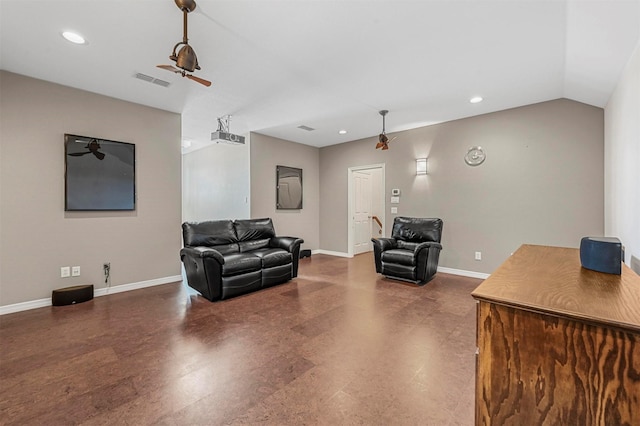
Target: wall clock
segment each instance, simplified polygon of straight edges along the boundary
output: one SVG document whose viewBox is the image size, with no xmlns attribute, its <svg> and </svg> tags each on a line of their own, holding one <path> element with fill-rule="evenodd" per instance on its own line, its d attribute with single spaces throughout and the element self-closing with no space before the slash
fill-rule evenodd
<svg viewBox="0 0 640 426">
<path fill-rule="evenodd" d="M 467 164 L 471 166 L 477 166 L 483 163 L 486 158 L 486 154 L 481 146 L 470 147 L 465 155 L 464 159 Z"/>
</svg>

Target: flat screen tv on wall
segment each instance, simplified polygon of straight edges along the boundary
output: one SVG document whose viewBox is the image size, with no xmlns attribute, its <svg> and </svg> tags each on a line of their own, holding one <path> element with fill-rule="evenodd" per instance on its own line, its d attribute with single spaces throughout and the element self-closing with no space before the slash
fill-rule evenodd
<svg viewBox="0 0 640 426">
<path fill-rule="evenodd" d="M 136 195 L 135 190 L 135 144 L 114 141 L 84 136 L 65 134 L 65 211 L 110 211 L 135 210 Z"/>
</svg>

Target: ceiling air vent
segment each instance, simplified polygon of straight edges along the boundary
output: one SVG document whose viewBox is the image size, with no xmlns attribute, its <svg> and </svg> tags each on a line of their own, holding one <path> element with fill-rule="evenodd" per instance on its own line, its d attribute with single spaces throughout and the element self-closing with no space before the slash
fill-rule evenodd
<svg viewBox="0 0 640 426">
<path fill-rule="evenodd" d="M 315 129 L 304 125 L 300 125 L 299 127 L 298 125 L 298 128 L 306 131 L 314 131 Z"/>
<path fill-rule="evenodd" d="M 151 83 L 164 87 L 168 87 L 170 84 L 169 82 L 159 79 L 155 78 L 151 76 L 140 73 L 136 73 L 134 76 L 135 78 Z"/>
</svg>

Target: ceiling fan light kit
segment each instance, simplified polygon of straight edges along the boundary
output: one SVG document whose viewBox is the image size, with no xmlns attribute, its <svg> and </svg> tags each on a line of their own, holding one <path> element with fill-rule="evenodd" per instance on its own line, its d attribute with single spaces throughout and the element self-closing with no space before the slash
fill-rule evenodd
<svg viewBox="0 0 640 426">
<path fill-rule="evenodd" d="M 379 113 L 383 118 L 383 126 L 382 133 L 379 134 L 379 139 L 377 144 L 376 145 L 376 149 L 386 150 L 390 149 L 388 145 L 390 141 L 391 142 L 388 138 L 386 134 L 385 125 L 385 118 L 389 111 L 387 110 L 380 110 Z"/>
<path fill-rule="evenodd" d="M 183 40 L 175 45 L 169 58 L 176 63 L 177 68 L 171 65 L 158 65 L 159 68 L 182 75 L 182 76 L 202 84 L 207 87 L 211 85 L 210 81 L 197 77 L 191 74 L 186 73 L 201 69 L 198 63 L 197 56 L 193 48 L 188 43 L 188 20 L 187 15 L 196 9 L 196 4 L 194 0 L 175 0 L 176 5 L 183 13 Z"/>
</svg>

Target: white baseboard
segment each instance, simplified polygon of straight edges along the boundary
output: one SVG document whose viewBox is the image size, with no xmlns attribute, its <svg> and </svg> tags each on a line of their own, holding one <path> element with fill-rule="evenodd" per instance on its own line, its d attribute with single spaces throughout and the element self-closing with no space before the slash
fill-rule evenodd
<svg viewBox="0 0 640 426">
<path fill-rule="evenodd" d="M 489 274 L 472 271 L 463 270 L 444 267 L 439 266 L 436 271 L 440 272 L 455 275 L 463 276 L 467 277 L 483 279 L 486 279 L 491 275 Z"/>
<path fill-rule="evenodd" d="M 149 280 L 133 283 L 120 285 L 113 287 L 106 287 L 95 290 L 94 296 L 100 296 L 134 290 L 159 285 L 175 282 L 184 280 L 181 275 L 172 276 Z"/>
<path fill-rule="evenodd" d="M 347 253 L 334 251 L 318 249 L 316 250 L 312 250 L 312 254 L 323 254 L 333 256 L 349 258 L 354 258 L 352 257 L 354 256 Z"/>
<path fill-rule="evenodd" d="M 180 281 L 184 278 L 180 275 L 176 275 L 133 283 L 126 284 L 110 287 L 99 288 L 94 290 L 94 297 L 96 297 L 144 288 L 159 285 Z M 44 298 L 46 299 L 41 299 L 18 303 L 4 306 L 0 306 L 0 315 L 8 314 L 42 307 L 51 306 L 51 298 Z"/>
<path fill-rule="evenodd" d="M 0 306 L 0 315 L 8 314 L 28 310 L 42 307 L 51 306 L 51 298 L 47 298 L 45 299 L 40 299 L 24 302 L 8 305 Z"/>
<path fill-rule="evenodd" d="M 439 266 L 437 270 L 439 272 L 455 275 L 469 277 L 473 278 L 486 279 L 491 275 L 484 273 L 457 269 L 444 267 Z M 312 254 L 323 254 L 333 256 L 349 258 L 353 258 L 354 256 L 347 253 L 327 250 L 318 249 L 316 250 L 312 250 Z"/>
</svg>

